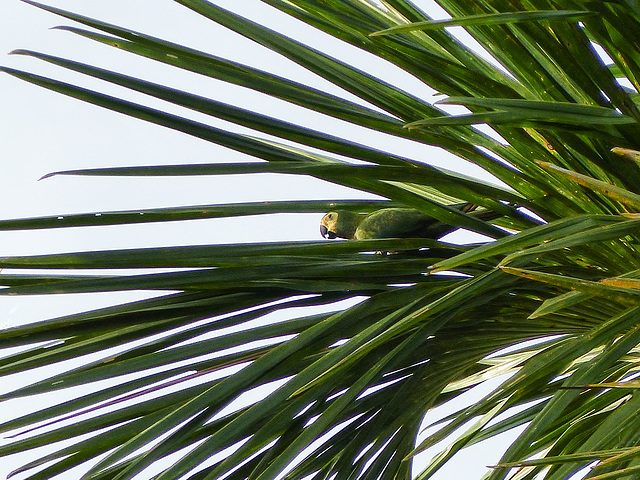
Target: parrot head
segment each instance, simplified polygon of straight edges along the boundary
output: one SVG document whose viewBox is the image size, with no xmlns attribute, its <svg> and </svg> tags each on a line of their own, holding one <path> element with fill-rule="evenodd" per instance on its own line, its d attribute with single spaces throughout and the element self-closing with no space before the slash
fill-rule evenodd
<svg viewBox="0 0 640 480">
<path fill-rule="evenodd" d="M 323 238 L 334 239 L 337 237 L 336 232 L 338 216 L 339 216 L 338 212 L 329 212 L 323 216 L 320 225 L 320 232 Z"/>
<path fill-rule="evenodd" d="M 344 210 L 339 211 L 332 211 L 325 214 L 320 223 L 320 233 L 324 238 L 333 239 L 338 238 L 353 239 L 356 229 L 363 219 L 365 215 L 360 214 Z"/>
</svg>

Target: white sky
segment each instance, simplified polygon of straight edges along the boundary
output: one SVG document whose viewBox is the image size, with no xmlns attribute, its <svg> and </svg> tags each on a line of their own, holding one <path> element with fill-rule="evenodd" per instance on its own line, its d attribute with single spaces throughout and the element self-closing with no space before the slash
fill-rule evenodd
<svg viewBox="0 0 640 480">
<path fill-rule="evenodd" d="M 239 161 L 242 155 L 206 142 L 59 95 L 5 75 L 0 75 L 0 178 L 4 179 L 0 193 L 0 219 L 156 207 L 273 200 L 363 198 L 363 194 L 305 177 L 275 176 L 113 179 L 81 177 L 56 177 L 38 181 L 41 176 L 52 171 L 93 167 Z M 50 66 L 41 61 L 19 56 L 4 56 L 10 50 L 23 48 L 66 57 L 156 81 L 306 125 L 447 168 L 480 175 L 479 171 L 436 149 L 401 140 L 385 138 L 254 93 L 149 61 L 49 27 L 72 23 L 15 0 L 0 1 L 0 64 L 76 83 L 218 125 L 227 124 Z M 319 214 L 248 217 L 244 219 L 182 222 L 178 224 L 20 232 L 0 232 L 0 256 L 70 251 L 168 245 L 290 240 L 318 240 Z M 157 36 L 235 60 L 340 94 L 339 90 L 305 70 L 169 0 L 50 0 L 50 4 Z M 294 36 L 429 99 L 433 92 L 413 78 L 375 58 L 344 45 L 254 0 L 222 0 L 214 2 Z M 0 328 L 140 297 L 130 293 L 115 296 L 90 295 L 37 298 L 0 298 Z M 434 478 L 478 478 L 481 466 L 496 463 L 500 452 L 476 447 Z M 29 400 L 0 409 L 0 419 L 17 415 L 17 408 L 29 408 Z M 19 464 L 18 458 L 0 460 L 0 479 Z M 16 385 L 10 380 L 1 382 L 0 392 Z M 504 440 L 496 440 L 494 444 L 505 446 Z M 34 458 L 29 453 L 19 458 Z"/>
</svg>

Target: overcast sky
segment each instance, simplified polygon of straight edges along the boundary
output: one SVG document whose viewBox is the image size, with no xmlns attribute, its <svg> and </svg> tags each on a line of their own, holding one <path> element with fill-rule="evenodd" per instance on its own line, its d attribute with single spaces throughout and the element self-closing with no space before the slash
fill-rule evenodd
<svg viewBox="0 0 640 480">
<path fill-rule="evenodd" d="M 0 219 L 188 205 L 273 200 L 367 198 L 358 192 L 305 177 L 258 175 L 248 178 L 226 177 L 104 179 L 81 177 L 54 177 L 38 182 L 39 177 L 53 171 L 93 167 L 243 161 L 250 158 L 195 138 L 74 100 L 4 75 L 0 74 L 0 179 Z M 0 1 L 0 64 L 75 83 L 240 132 L 245 130 L 54 67 L 26 57 L 5 55 L 13 49 L 31 49 L 117 70 L 309 126 L 434 164 L 476 175 L 483 173 L 436 149 L 366 131 L 246 90 L 149 61 L 50 27 L 72 23 L 16 0 Z M 0 256 L 84 250 L 170 245 L 292 240 L 318 240 L 319 215 L 279 215 L 230 220 L 191 221 L 178 224 L 19 232 L 0 232 Z M 169 0 L 50 0 L 49 4 L 167 39 L 282 75 L 337 94 L 348 95 L 309 72 Z M 432 99 L 433 91 L 399 70 L 289 18 L 255 0 L 228 0 L 214 2 L 300 39 L 401 86 L 426 99 Z M 129 293 L 112 296 L 95 295 L 25 298 L 0 298 L 0 327 L 6 327 L 141 297 L 143 293 Z M 499 455 L 485 448 L 474 450 L 435 478 L 460 478 L 478 472 L 477 467 L 494 463 Z M 18 460 L 0 460 L 0 479 L 18 465 Z M 17 414 L 18 403 L 0 410 L 0 418 Z M 0 392 L 18 384 L 3 380 Z"/>
</svg>

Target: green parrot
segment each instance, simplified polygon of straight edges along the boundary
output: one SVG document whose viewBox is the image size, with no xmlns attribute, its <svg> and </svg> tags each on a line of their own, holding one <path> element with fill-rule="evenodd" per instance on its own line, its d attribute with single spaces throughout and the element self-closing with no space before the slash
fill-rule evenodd
<svg viewBox="0 0 640 480">
<path fill-rule="evenodd" d="M 322 219 L 320 225 L 320 232 L 323 237 L 329 239 L 340 238 L 360 240 L 367 239 L 396 238 L 424 238 L 437 239 L 459 228 L 436 220 L 423 212 L 409 208 L 384 208 L 368 214 L 362 214 L 343 210 L 327 212 Z M 478 213 L 477 217 L 483 220 L 493 219 L 499 216 L 494 212 L 484 211 Z M 476 209 L 478 205 L 467 203 L 454 206 L 464 212 L 470 212 Z"/>
</svg>

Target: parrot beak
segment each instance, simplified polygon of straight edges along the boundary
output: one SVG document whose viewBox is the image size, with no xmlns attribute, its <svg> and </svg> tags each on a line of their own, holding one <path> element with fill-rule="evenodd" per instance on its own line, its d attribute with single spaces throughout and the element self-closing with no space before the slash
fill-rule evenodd
<svg viewBox="0 0 640 480">
<path fill-rule="evenodd" d="M 336 236 L 334 232 L 329 231 L 325 225 L 320 225 L 320 231 L 321 235 L 323 238 L 334 239 L 336 238 Z"/>
</svg>

